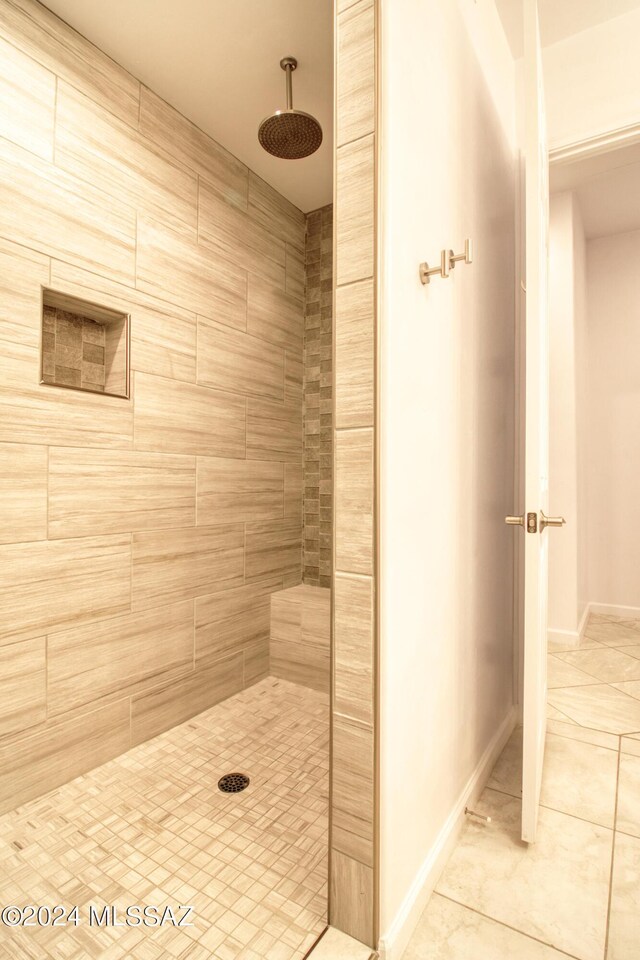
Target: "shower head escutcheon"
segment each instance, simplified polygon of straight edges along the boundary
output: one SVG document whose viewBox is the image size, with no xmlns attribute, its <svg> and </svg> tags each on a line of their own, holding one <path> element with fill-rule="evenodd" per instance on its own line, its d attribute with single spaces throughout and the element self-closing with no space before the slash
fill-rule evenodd
<svg viewBox="0 0 640 960">
<path fill-rule="evenodd" d="M 292 73 L 297 67 L 297 60 L 292 57 L 284 57 L 279 64 L 286 74 L 286 110 L 279 110 L 261 122 L 257 136 L 263 148 L 272 155 L 282 159 L 299 159 L 309 156 L 320 147 L 323 137 L 322 129 L 318 121 L 309 114 L 293 108 L 292 83 Z"/>
</svg>

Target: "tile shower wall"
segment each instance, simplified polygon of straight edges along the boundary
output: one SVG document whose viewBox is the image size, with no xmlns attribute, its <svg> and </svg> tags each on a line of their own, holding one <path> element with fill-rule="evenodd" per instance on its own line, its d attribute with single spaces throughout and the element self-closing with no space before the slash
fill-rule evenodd
<svg viewBox="0 0 640 960">
<path fill-rule="evenodd" d="M 328 205 L 306 216 L 304 356 L 303 376 L 304 466 L 303 578 L 305 583 L 323 587 L 331 586 L 332 560 L 333 430 L 332 349 L 333 295 L 333 206 Z"/>
<path fill-rule="evenodd" d="M 269 668 L 269 599 L 272 592 L 302 581 L 302 378 L 305 215 L 154 94 L 34 0 L 0 0 L 0 770 L 11 760 L 11 784 L 0 776 L 0 809 L 6 810 L 128 749 L 266 676 Z M 40 385 L 41 286 L 131 314 L 131 400 Z"/>
<path fill-rule="evenodd" d="M 104 326 L 88 318 L 53 307 L 44 305 L 42 347 L 42 380 L 47 383 L 76 387 L 101 392 L 105 391 L 105 330 Z"/>
</svg>

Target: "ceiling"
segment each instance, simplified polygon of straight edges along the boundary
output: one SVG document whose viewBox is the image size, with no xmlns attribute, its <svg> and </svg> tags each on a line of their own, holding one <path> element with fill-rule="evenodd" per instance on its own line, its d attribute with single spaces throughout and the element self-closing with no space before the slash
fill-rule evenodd
<svg viewBox="0 0 640 960">
<path fill-rule="evenodd" d="M 577 195 L 587 239 L 591 239 L 640 229 L 640 143 L 582 160 L 550 165 L 550 185 L 552 192 L 571 190 Z"/>
<path fill-rule="evenodd" d="M 333 0 L 202 0 L 68 0 L 45 0 L 46 5 L 53 11 L 214 138 L 303 211 L 313 210 L 332 201 Z M 296 56 L 300 64 L 293 75 L 294 106 L 312 114 L 322 123 L 324 143 L 312 157 L 295 161 L 279 160 L 267 154 L 258 143 L 257 132 L 261 119 L 285 105 L 285 76 L 278 63 L 286 55 Z"/>
<path fill-rule="evenodd" d="M 624 14 L 640 6 L 640 0 L 538 0 L 540 19 L 540 28 L 542 45 L 547 46 L 608 20 Z M 522 14 L 523 0 L 495 0 L 514 58 L 519 59 L 523 53 L 523 21 Z"/>
</svg>

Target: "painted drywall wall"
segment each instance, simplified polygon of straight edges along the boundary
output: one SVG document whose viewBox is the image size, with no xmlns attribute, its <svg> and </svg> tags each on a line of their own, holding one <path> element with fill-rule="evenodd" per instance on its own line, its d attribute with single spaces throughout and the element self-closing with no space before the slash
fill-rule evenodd
<svg viewBox="0 0 640 960">
<path fill-rule="evenodd" d="M 457 804 L 512 708 L 513 628 L 513 531 L 504 525 L 504 516 L 511 512 L 514 486 L 515 188 L 513 62 L 492 3 L 395 0 L 383 4 L 381 69 L 382 73 L 382 310 L 380 364 L 380 698 L 381 932 L 385 956 L 398 956 L 417 917 L 449 827 L 455 828 Z M 435 277 L 427 288 L 418 281 L 418 265 L 423 259 L 437 264 L 442 247 L 461 249 L 467 236 L 476 244 L 474 264 L 457 266 L 448 280 Z M 481 67 L 490 51 L 492 70 Z"/>
<path fill-rule="evenodd" d="M 584 470 L 578 466 L 584 463 L 584 452 L 578 448 L 583 437 L 578 435 L 579 397 L 584 388 L 584 299 L 585 243 L 578 201 L 572 192 L 565 192 L 551 197 L 550 210 L 550 415 L 549 460 L 550 512 L 566 517 L 567 525 L 561 533 L 549 537 L 549 636 L 569 643 L 577 641 L 579 627 L 586 601 L 585 572 L 585 551 L 580 551 L 581 538 L 579 503 L 585 499 Z"/>
<path fill-rule="evenodd" d="M 638 91 L 640 87 L 640 58 L 638 54 L 638 37 L 640 33 L 640 8 L 573 35 L 544 49 L 543 56 L 547 102 L 547 115 L 550 147 L 558 146 L 588 138 L 624 126 L 640 122 Z"/>
<path fill-rule="evenodd" d="M 589 240 L 587 244 L 588 390 L 588 505 L 586 514 L 589 602 L 624 607 L 640 608 L 640 537 L 640 501 L 638 497 L 640 470 L 637 452 L 640 445 L 640 278 L 640 231 Z"/>
</svg>

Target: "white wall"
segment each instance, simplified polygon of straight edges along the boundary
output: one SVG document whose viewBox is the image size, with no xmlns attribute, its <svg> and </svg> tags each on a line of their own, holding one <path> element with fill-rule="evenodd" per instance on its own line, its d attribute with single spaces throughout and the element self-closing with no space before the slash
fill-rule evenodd
<svg viewBox="0 0 640 960">
<path fill-rule="evenodd" d="M 638 94 L 640 87 L 640 57 L 638 53 L 638 39 L 640 35 L 640 6 L 636 10 L 607 21 L 545 48 L 543 54 L 550 147 L 558 146 L 588 138 L 619 127 L 640 122 L 640 106 Z"/>
<path fill-rule="evenodd" d="M 640 231 L 587 241 L 588 386 L 588 418 L 589 444 L 588 463 L 587 548 L 589 560 L 588 585 L 590 603 L 640 608 L 640 383 Z"/>
<path fill-rule="evenodd" d="M 580 360 L 584 357 L 584 328 L 585 240 L 578 202 L 570 191 L 551 197 L 550 210 L 550 442 L 549 456 L 550 510 L 553 515 L 562 514 L 567 521 L 567 526 L 549 538 L 549 634 L 553 639 L 576 643 L 586 600 L 584 553 L 578 548 L 581 541 L 579 501 L 584 501 L 584 468 L 584 453 L 578 446 L 579 393 L 584 389 Z"/>
<path fill-rule="evenodd" d="M 512 712 L 513 628 L 513 530 L 505 527 L 504 516 L 513 510 L 514 470 L 515 186 L 513 62 L 491 0 L 447 2 L 440 0 L 386 0 L 382 5 L 382 292 L 380 361 L 381 713 L 381 930 L 386 956 L 398 956 L 436 872 L 436 860 L 458 820 L 466 787 Z M 475 263 L 457 266 L 450 279 L 420 285 L 417 264 L 424 259 L 436 263 L 444 246 L 460 251 L 467 236 L 476 242 Z"/>
</svg>

